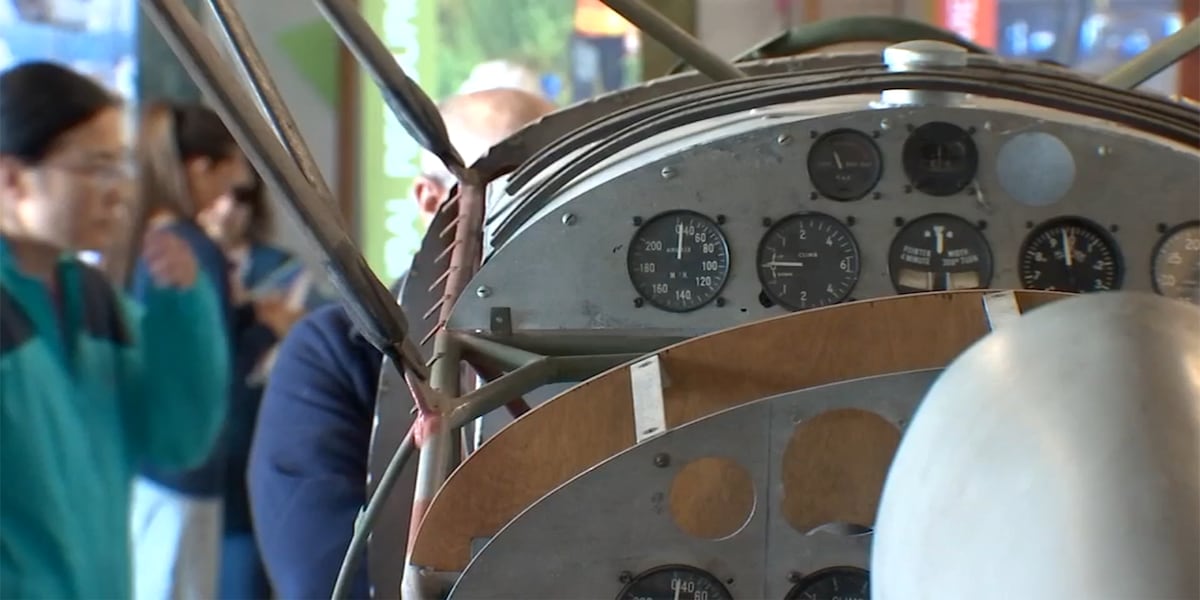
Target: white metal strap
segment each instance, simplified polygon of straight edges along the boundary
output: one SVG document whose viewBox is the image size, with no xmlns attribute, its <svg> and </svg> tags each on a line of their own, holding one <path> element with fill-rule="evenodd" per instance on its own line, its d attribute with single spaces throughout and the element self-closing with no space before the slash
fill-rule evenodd
<svg viewBox="0 0 1200 600">
<path fill-rule="evenodd" d="M 659 355 L 653 355 L 632 365 L 630 375 L 634 414 L 636 439 L 638 443 L 666 432 L 666 425 L 663 390 L 667 385 Z"/>
<path fill-rule="evenodd" d="M 993 331 L 1005 326 L 1021 316 L 1021 312 L 1014 291 L 1003 291 L 986 294 L 983 299 L 986 316 Z"/>
</svg>

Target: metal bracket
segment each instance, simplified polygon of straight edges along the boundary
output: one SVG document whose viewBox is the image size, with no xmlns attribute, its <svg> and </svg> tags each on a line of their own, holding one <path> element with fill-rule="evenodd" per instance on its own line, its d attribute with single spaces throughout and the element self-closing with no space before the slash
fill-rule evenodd
<svg viewBox="0 0 1200 600">
<path fill-rule="evenodd" d="M 991 330 L 994 331 L 1021 317 L 1021 311 L 1014 291 L 1003 291 L 983 295 L 983 302 L 985 311 Z"/>
<path fill-rule="evenodd" d="M 630 369 L 631 387 L 633 403 L 636 439 L 638 443 L 665 433 L 667 429 L 665 414 L 663 390 L 669 385 L 659 355 L 656 354 L 634 364 Z"/>
</svg>

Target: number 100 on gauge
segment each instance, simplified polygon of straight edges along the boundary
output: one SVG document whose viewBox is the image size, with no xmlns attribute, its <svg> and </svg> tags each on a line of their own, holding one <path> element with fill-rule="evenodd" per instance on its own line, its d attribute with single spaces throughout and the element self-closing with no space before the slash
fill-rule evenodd
<svg viewBox="0 0 1200 600">
<path fill-rule="evenodd" d="M 653 306 L 671 312 L 687 312 L 701 308 L 716 299 L 727 281 L 730 265 L 727 239 L 717 223 L 708 217 L 693 211 L 679 210 L 659 214 L 641 225 L 630 242 L 627 259 L 627 268 L 631 283 L 641 298 Z"/>
</svg>

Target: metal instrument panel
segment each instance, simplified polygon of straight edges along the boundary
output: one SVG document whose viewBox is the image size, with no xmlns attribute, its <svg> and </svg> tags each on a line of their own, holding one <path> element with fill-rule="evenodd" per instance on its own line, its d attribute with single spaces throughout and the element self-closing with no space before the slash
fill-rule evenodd
<svg viewBox="0 0 1200 600">
<path fill-rule="evenodd" d="M 719 578 L 734 598 L 783 598 L 794 584 L 795 577 L 833 566 L 868 567 L 870 535 L 847 536 L 819 531 L 807 535 L 792 528 L 781 514 L 783 455 L 798 424 L 832 410 L 862 408 L 903 429 L 941 369 L 901 373 L 844 382 L 784 394 L 734 408 L 656 436 L 578 476 L 528 508 L 485 544 L 459 579 L 449 598 L 506 599 L 616 598 L 629 576 L 661 565 L 680 564 L 701 568 Z M 746 471 L 755 491 L 752 514 L 739 531 L 721 539 L 702 539 L 683 532 L 666 505 L 673 478 L 692 461 L 708 458 L 730 459 Z"/>
<path fill-rule="evenodd" d="M 1200 184 L 1200 161 L 1194 151 L 1093 119 L 1009 102 L 975 98 L 960 106 L 873 108 L 861 97 L 856 109 L 811 118 L 776 106 L 748 130 L 745 117 L 728 127 L 739 132 L 730 136 L 721 127 L 697 128 L 693 135 L 673 138 L 673 151 L 654 139 L 646 143 L 657 148 L 604 167 L 619 174 L 606 179 L 603 171 L 589 176 L 585 191 L 563 190 L 573 198 L 552 204 L 489 258 L 469 289 L 487 289 L 487 296 L 468 295 L 458 301 L 450 327 L 488 334 L 489 311 L 502 306 L 511 310 L 514 337 L 602 330 L 615 334 L 636 329 L 649 336 L 686 337 L 784 313 L 786 309 L 762 302 L 763 284 L 757 274 L 756 252 L 769 225 L 798 212 L 817 211 L 847 224 L 861 251 L 861 274 L 847 300 L 895 295 L 888 265 L 889 246 L 904 225 L 929 214 L 948 214 L 975 225 L 988 243 L 993 264 L 989 287 L 1021 289 L 1020 259 L 1026 237 L 1043 223 L 1063 216 L 1082 217 L 1098 225 L 1119 250 L 1122 289 L 1151 291 L 1151 256 L 1165 229 L 1197 218 L 1196 190 Z M 718 220 L 729 244 L 729 272 L 718 299 L 690 312 L 669 312 L 640 301 L 627 270 L 627 246 L 641 223 L 661 213 L 684 208 Z M 904 166 L 905 144 L 916 128 L 931 122 L 949 123 L 967 132 L 977 151 L 978 172 L 960 192 L 937 196 L 917 191 Z M 861 131 L 877 145 L 882 161 L 880 179 L 864 199 L 846 202 L 817 195 L 806 166 L 809 152 L 820 135 L 839 130 Z"/>
</svg>

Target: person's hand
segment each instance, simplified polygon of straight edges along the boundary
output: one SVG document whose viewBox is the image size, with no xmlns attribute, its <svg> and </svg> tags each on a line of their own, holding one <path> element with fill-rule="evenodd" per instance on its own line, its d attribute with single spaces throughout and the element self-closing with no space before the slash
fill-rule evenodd
<svg viewBox="0 0 1200 600">
<path fill-rule="evenodd" d="M 272 297 L 258 300 L 254 303 L 255 312 L 257 319 L 273 331 L 281 339 L 303 315 L 302 311 L 297 310 L 288 305 L 285 299 Z"/>
<path fill-rule="evenodd" d="M 197 261 L 189 246 L 178 236 L 164 229 L 154 229 L 147 232 L 143 242 L 142 255 L 156 287 L 186 289 L 194 285 L 198 272 Z"/>
</svg>

